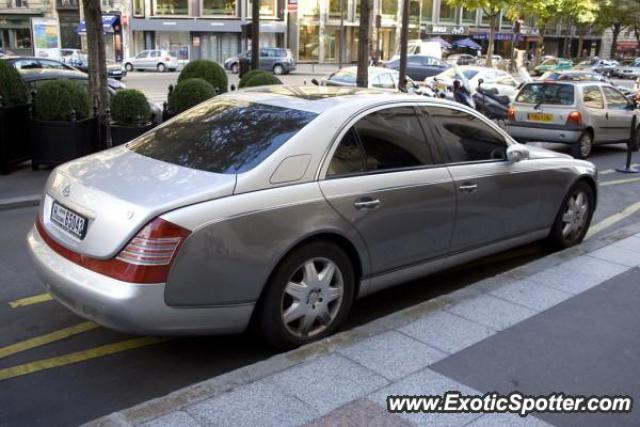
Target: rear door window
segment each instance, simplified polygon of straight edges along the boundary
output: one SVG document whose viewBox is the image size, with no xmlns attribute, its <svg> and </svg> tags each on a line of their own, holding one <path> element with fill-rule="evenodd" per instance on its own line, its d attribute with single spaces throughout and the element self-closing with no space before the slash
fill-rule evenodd
<svg viewBox="0 0 640 427">
<path fill-rule="evenodd" d="M 538 105 L 562 105 L 569 106 L 574 104 L 575 89 L 573 85 L 569 84 L 543 83 L 533 83 L 524 86 L 517 96 L 515 102 L 520 103 Z"/>
<path fill-rule="evenodd" d="M 605 94 L 608 109 L 617 110 L 626 110 L 629 104 L 626 98 L 620 92 L 613 88 L 607 86 L 603 86 L 603 90 Z"/>
<path fill-rule="evenodd" d="M 598 86 L 591 86 L 583 88 L 583 102 L 587 108 L 598 109 L 604 109 L 604 100 L 602 92 Z"/>
</svg>

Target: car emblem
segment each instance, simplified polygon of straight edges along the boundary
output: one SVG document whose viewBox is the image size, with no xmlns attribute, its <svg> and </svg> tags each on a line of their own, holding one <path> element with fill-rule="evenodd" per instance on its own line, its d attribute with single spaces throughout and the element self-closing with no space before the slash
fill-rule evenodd
<svg viewBox="0 0 640 427">
<path fill-rule="evenodd" d="M 64 187 L 62 191 L 62 195 L 65 197 L 69 197 L 71 193 L 71 189 L 70 185 L 68 185 Z"/>
</svg>

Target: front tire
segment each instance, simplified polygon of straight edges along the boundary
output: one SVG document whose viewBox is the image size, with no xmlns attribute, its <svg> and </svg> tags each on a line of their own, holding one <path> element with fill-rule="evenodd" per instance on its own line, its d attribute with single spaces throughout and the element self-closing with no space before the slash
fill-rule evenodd
<svg viewBox="0 0 640 427">
<path fill-rule="evenodd" d="M 581 136 L 577 142 L 571 145 L 571 154 L 574 158 L 579 159 L 585 159 L 591 154 L 593 146 L 593 137 L 589 131 L 585 131 Z"/>
<path fill-rule="evenodd" d="M 161 63 L 157 65 L 157 71 L 163 73 L 167 70 L 167 67 L 162 63 Z"/>
<path fill-rule="evenodd" d="M 125 66 L 125 70 L 126 68 L 127 72 L 132 72 L 134 69 L 133 65 L 130 63 L 126 63 Z"/>
<path fill-rule="evenodd" d="M 273 67 L 273 73 L 276 75 L 280 75 L 284 74 L 284 70 L 285 71 L 283 66 L 279 64 L 278 64 Z"/>
<path fill-rule="evenodd" d="M 548 242 L 553 249 L 564 249 L 578 244 L 582 242 L 587 232 L 590 225 L 595 207 L 595 199 L 593 190 L 587 182 L 583 181 L 578 181 L 572 188 L 565 197 L 555 220 L 550 234 L 548 238 Z"/>
<path fill-rule="evenodd" d="M 333 333 L 346 317 L 352 304 L 355 292 L 355 280 L 352 263 L 346 253 L 339 247 L 329 242 L 320 241 L 307 244 L 293 251 L 280 263 L 268 283 L 260 304 L 257 320 L 261 334 L 270 345 L 280 349 L 287 349 L 303 345 L 322 338 Z"/>
</svg>

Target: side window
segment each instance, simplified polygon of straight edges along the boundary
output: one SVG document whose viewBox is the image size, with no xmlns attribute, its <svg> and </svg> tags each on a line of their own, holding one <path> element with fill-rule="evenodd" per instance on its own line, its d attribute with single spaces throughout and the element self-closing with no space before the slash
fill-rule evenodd
<svg viewBox="0 0 640 427">
<path fill-rule="evenodd" d="M 372 87 L 378 88 L 389 89 L 395 89 L 395 84 L 393 78 L 390 73 L 382 73 L 374 78 L 372 83 Z"/>
<path fill-rule="evenodd" d="M 148 53 L 148 51 L 144 51 L 140 53 L 135 57 L 138 59 L 142 59 L 147 57 Z"/>
<path fill-rule="evenodd" d="M 159 51 L 152 51 L 150 56 L 153 58 L 157 58 L 161 56 L 161 52 Z"/>
<path fill-rule="evenodd" d="M 22 60 L 18 60 L 13 62 L 13 66 L 18 70 L 23 69 L 36 69 L 40 68 L 40 64 L 36 60 L 28 59 L 24 59 Z"/>
<path fill-rule="evenodd" d="M 267 57 L 269 56 L 268 49 L 262 48 L 260 50 L 260 57 Z"/>
<path fill-rule="evenodd" d="M 399 107 L 378 111 L 370 114 L 362 119 L 354 126 L 365 152 L 366 166 L 367 171 L 379 171 L 384 170 L 417 167 L 425 165 L 431 165 L 436 163 L 429 147 L 426 142 L 425 136 L 414 109 L 410 107 Z"/>
<path fill-rule="evenodd" d="M 49 69 L 68 69 L 62 64 L 54 61 L 44 60 L 39 60 L 40 64 L 41 64 L 42 68 Z"/>
<path fill-rule="evenodd" d="M 629 104 L 627 100 L 621 93 L 616 90 L 612 88 L 607 86 L 603 86 L 602 88 L 605 94 L 607 102 L 607 108 L 614 110 L 623 110 L 627 109 Z"/>
<path fill-rule="evenodd" d="M 335 151 L 327 172 L 327 177 L 332 177 L 351 174 L 362 173 L 366 172 L 365 163 L 365 157 L 364 152 L 360 144 L 353 128 L 352 127 L 343 138 Z"/>
<path fill-rule="evenodd" d="M 497 132 L 479 119 L 463 111 L 441 107 L 428 107 L 427 111 L 441 136 L 441 140 L 448 155 L 450 163 L 505 160 L 507 145 L 503 137 Z"/>
<path fill-rule="evenodd" d="M 584 88 L 583 93 L 583 102 L 587 108 L 598 109 L 604 109 L 604 101 L 602 93 L 598 86 L 590 86 Z"/>
</svg>

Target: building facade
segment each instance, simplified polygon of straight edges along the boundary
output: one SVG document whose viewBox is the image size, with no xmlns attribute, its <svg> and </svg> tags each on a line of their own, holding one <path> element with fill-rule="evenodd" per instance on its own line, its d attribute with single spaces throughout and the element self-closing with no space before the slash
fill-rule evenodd
<svg viewBox="0 0 640 427">
<path fill-rule="evenodd" d="M 51 3 L 47 0 L 5 0 L 0 3 L 0 47 L 14 52 L 20 55 L 33 55 L 33 41 L 31 31 L 31 18 L 52 17 L 56 16 Z"/>
</svg>

